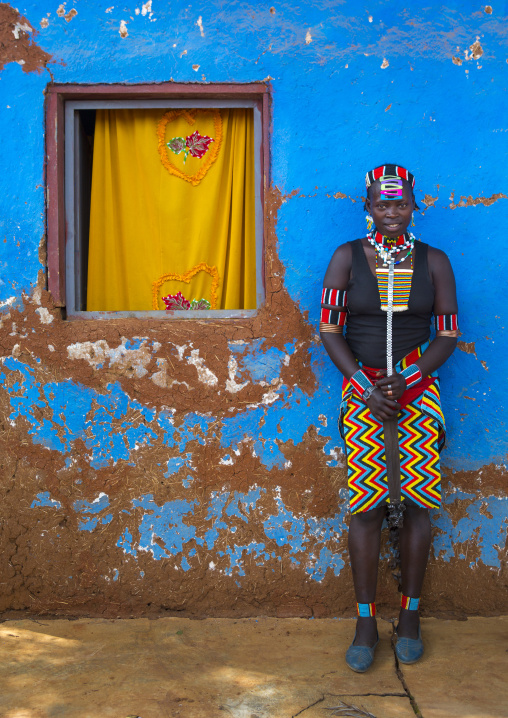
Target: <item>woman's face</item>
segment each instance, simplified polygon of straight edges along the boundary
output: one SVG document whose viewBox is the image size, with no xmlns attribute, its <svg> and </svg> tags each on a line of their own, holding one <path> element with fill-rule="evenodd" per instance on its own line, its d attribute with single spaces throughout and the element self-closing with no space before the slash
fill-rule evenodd
<svg viewBox="0 0 508 718">
<path fill-rule="evenodd" d="M 366 201 L 366 207 L 373 219 L 376 227 L 382 234 L 388 237 L 397 237 L 404 233 L 409 225 L 414 207 L 414 201 L 408 181 L 403 181 L 402 192 L 402 199 L 396 200 L 383 200 L 381 197 L 381 189 L 380 182 L 376 181 L 370 188 L 369 197 Z"/>
</svg>

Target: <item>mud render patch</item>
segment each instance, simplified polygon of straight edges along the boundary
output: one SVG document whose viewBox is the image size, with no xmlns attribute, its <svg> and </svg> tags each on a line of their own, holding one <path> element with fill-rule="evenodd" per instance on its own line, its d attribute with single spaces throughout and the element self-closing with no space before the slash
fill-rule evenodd
<svg viewBox="0 0 508 718">
<path fill-rule="evenodd" d="M 80 520 L 73 506 L 77 500 L 92 498 L 103 492 L 109 496 L 113 516 L 135 496 L 150 493 L 158 504 L 178 497 L 178 483 L 161 475 L 168 453 L 160 434 L 151 445 L 138 448 L 135 467 L 123 462 L 94 471 L 86 459 L 88 451 L 82 438 L 74 441 L 70 466 L 62 454 L 33 443 L 26 420 L 20 417 L 13 427 L 8 419 L 13 409 L 1 391 L 2 454 L 5 500 L 2 509 L 4 523 L 0 563 L 8 586 L 1 599 L 0 610 L 28 610 L 39 613 L 102 615 L 126 615 L 175 611 L 193 615 L 254 615 L 262 608 L 271 614 L 280 608 L 290 615 L 310 615 L 316 587 L 307 586 L 301 599 L 302 573 L 281 567 L 286 580 L 280 585 L 281 566 L 251 569 L 240 592 L 231 594 L 231 580 L 219 577 L 220 561 L 214 574 L 206 570 L 208 560 L 201 571 L 175 571 L 171 561 L 153 561 L 152 555 L 140 554 L 136 563 L 115 545 L 120 531 L 115 519 L 95 533 L 79 531 Z M 173 419 L 177 429 L 186 413 L 193 412 L 230 417 L 261 401 L 267 389 L 252 381 L 238 394 L 221 392 L 198 381 L 195 366 L 177 362 L 178 382 L 170 395 L 150 380 L 162 358 L 172 367 L 177 361 L 167 338 L 179 345 L 192 343 L 223 387 L 228 377 L 228 342 L 262 340 L 281 351 L 286 344 L 297 341 L 299 349 L 281 369 L 280 378 L 286 386 L 301 386 L 309 396 L 317 383 L 311 368 L 309 352 L 315 334 L 289 296 L 283 284 L 284 270 L 275 252 L 275 223 L 282 196 L 276 188 L 267 192 L 265 270 L 267 302 L 252 320 L 166 322 L 131 320 L 100 322 L 65 322 L 46 291 L 40 291 L 42 306 L 55 318 L 50 324 L 42 324 L 37 306 L 26 300 L 24 311 L 12 310 L 2 318 L 2 355 L 17 357 L 42 386 L 67 381 L 105 393 L 112 382 L 119 382 L 127 394 L 160 411 L 169 404 L 175 411 Z M 296 469 L 268 471 L 251 452 L 243 452 L 234 466 L 220 466 L 220 488 L 247 492 L 252 485 L 278 485 L 286 506 L 297 512 L 311 512 L 314 516 L 334 514 L 337 502 L 332 473 L 321 450 L 326 440 L 310 432 L 302 444 L 283 448 Z M 140 379 L 130 364 L 95 370 L 86 359 L 70 359 L 68 349 L 71 344 L 102 341 L 115 348 L 128 336 L 149 337 L 162 345 L 144 366 L 148 373 Z M 196 524 L 205 522 L 206 497 L 219 487 L 218 469 L 225 450 L 209 435 L 203 445 L 198 436 L 188 443 L 195 467 L 194 497 L 185 492 L 186 499 L 200 498 L 200 507 L 192 518 Z M 27 498 L 46 491 L 61 509 L 40 509 L 37 527 Z M 123 580 L 103 586 L 102 577 L 121 564 Z M 245 527 L 242 545 L 258 539 L 254 522 Z M 318 601 L 325 616 L 335 602 L 335 590 L 326 601 L 325 594 Z M 33 408 L 41 420 L 53 420 L 46 406 Z M 24 336 L 11 336 L 12 322 L 23 329 Z M 139 571 L 144 571 L 146 591 L 139 592 Z M 322 454 L 322 464 L 317 477 L 314 452 Z M 20 378 L 4 370 L 6 386 Z M 135 511 L 129 531 L 137 532 Z M 56 434 L 63 440 L 64 428 L 59 427 Z M 132 414 L 133 423 L 143 421 Z M 326 580 L 317 592 L 324 592 Z"/>
<path fill-rule="evenodd" d="M 24 72 L 42 72 L 53 57 L 37 45 L 33 40 L 38 34 L 29 21 L 8 3 L 0 3 L 0 72 L 7 63 L 16 62 L 20 64 Z M 26 30 L 29 26 L 30 31 Z"/>
</svg>

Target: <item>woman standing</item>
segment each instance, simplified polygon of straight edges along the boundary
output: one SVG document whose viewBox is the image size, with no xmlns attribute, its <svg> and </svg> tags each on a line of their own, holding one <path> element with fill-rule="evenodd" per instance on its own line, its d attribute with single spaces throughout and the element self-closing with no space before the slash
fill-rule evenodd
<svg viewBox="0 0 508 718">
<path fill-rule="evenodd" d="M 439 507 L 441 502 L 439 452 L 444 444 L 444 422 L 439 399 L 439 382 L 436 371 L 453 353 L 457 339 L 457 306 L 454 276 L 447 254 L 415 239 L 408 229 L 415 206 L 413 175 L 398 165 L 382 165 L 366 174 L 369 231 L 366 237 L 340 245 L 332 257 L 324 278 L 320 330 L 322 341 L 330 357 L 344 377 L 339 425 L 346 446 L 351 517 L 348 544 L 358 611 L 356 635 L 346 654 L 346 662 L 351 669 L 363 673 L 371 665 L 378 640 L 375 613 L 375 601 L 381 529 L 389 498 L 383 422 L 398 421 L 400 469 L 400 499 L 405 507 L 403 525 L 399 533 L 402 588 L 402 599 L 397 630 L 396 653 L 401 663 L 415 663 L 423 653 L 418 607 L 431 541 L 429 509 Z M 436 337 L 429 343 L 431 316 L 435 319 Z M 392 356 L 393 375 L 387 376 L 387 350 Z"/>
</svg>

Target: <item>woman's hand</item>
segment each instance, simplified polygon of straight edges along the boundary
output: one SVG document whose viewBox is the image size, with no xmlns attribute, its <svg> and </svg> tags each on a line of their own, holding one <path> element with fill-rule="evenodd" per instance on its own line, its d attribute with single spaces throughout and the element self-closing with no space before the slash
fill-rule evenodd
<svg viewBox="0 0 508 718">
<path fill-rule="evenodd" d="M 396 418 L 401 408 L 400 404 L 393 399 L 385 397 L 382 391 L 378 386 L 367 399 L 366 404 L 376 419 L 381 422 Z"/>
<path fill-rule="evenodd" d="M 406 380 L 401 374 L 395 373 L 390 377 L 384 376 L 376 382 L 376 386 L 381 390 L 385 398 L 397 400 L 401 398 L 406 388 Z"/>
</svg>

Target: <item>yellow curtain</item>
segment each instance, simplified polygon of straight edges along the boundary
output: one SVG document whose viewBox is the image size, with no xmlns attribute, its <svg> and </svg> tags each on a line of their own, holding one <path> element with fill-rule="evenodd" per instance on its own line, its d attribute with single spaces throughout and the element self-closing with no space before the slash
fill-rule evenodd
<svg viewBox="0 0 508 718">
<path fill-rule="evenodd" d="M 97 111 L 94 142 L 88 266 L 87 309 L 108 311 L 166 309 L 161 297 L 182 293 L 187 300 L 205 299 L 218 309 L 256 308 L 253 110 L 236 108 L 195 110 L 129 109 Z"/>
</svg>

